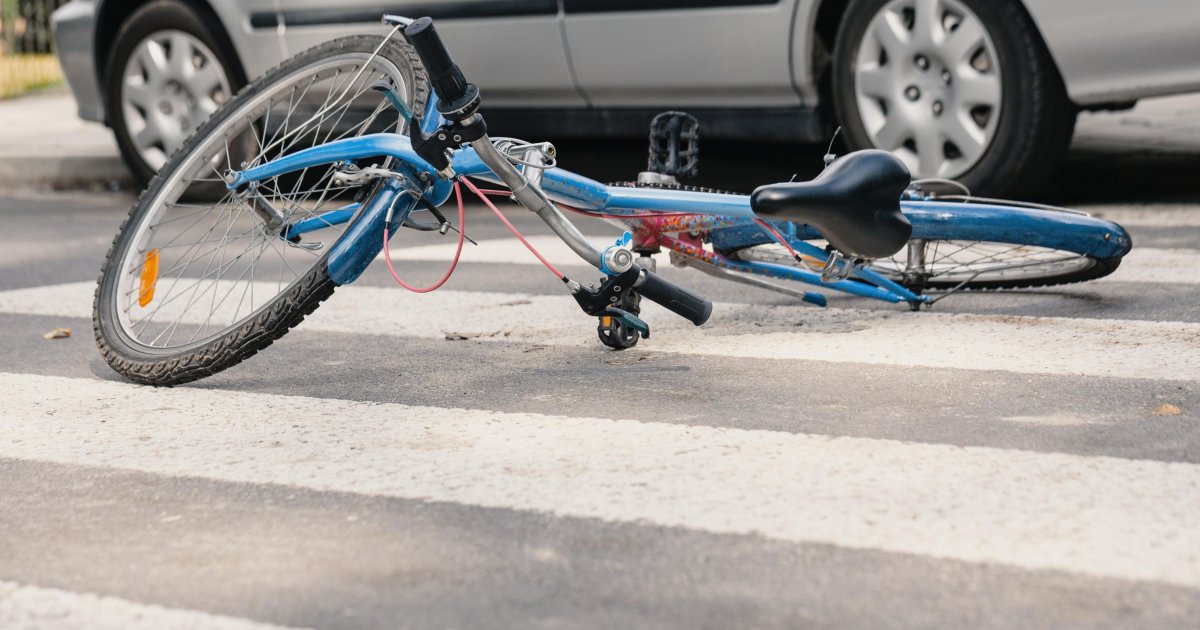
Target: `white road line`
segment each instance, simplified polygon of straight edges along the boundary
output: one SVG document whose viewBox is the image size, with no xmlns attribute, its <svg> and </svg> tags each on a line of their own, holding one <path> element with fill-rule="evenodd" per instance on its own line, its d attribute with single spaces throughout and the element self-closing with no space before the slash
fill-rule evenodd
<svg viewBox="0 0 1200 630">
<path fill-rule="evenodd" d="M 542 265 L 516 238 L 480 239 L 478 245 L 464 244 L 461 261 L 469 263 L 516 264 Z M 397 246 L 394 242 L 389 250 L 393 261 L 451 261 L 457 244 L 447 235 L 446 242 L 442 243 L 412 247 Z M 547 235 L 530 235 L 525 238 L 548 260 L 557 266 L 589 266 L 558 237 Z M 589 237 L 593 244 L 600 246 L 616 237 Z"/>
<path fill-rule="evenodd" d="M 1200 284 L 1200 251 L 1191 249 L 1139 248 L 1135 245 L 1134 249 L 1122 260 L 1120 267 L 1110 275 L 1100 281 L 1104 282 L 1133 282 L 1187 284 Z"/>
<path fill-rule="evenodd" d="M 38 630 L 50 628 L 57 630 L 155 630 L 175 628 L 201 628 L 215 630 L 270 630 L 284 627 L 237 618 L 196 611 L 176 609 L 138 603 L 118 598 L 24 585 L 0 580 L 0 627 L 9 630 Z"/>
<path fill-rule="evenodd" d="M 1119 269 L 1102 281 L 1108 282 L 1137 282 L 1191 284 L 1200 284 L 1200 250 L 1135 247 L 1124 259 Z M 476 248 L 465 244 L 462 262 L 497 264 L 541 265 L 515 238 L 481 240 Z M 406 248 L 393 247 L 391 253 L 393 261 L 448 261 L 453 257 L 454 243 L 447 243 Z M 557 238 L 550 236 L 536 236 L 528 238 L 532 244 L 556 266 L 587 266 L 584 262 Z M 657 257 L 661 264 L 667 264 L 665 253 Z M 603 239 L 595 238 L 594 243 L 603 244 Z M 401 275 L 404 265 L 399 265 Z"/>
<path fill-rule="evenodd" d="M 1123 320 L 1054 318 L 876 310 L 718 304 L 710 323 L 699 329 L 647 301 L 643 316 L 652 326 L 653 336 L 640 347 L 653 351 L 696 355 L 942 368 L 1183 381 L 1200 381 L 1200 324 Z M 428 295 L 413 295 L 397 288 L 344 286 L 301 325 L 302 330 L 442 339 L 449 333 L 475 339 L 550 345 L 588 346 L 599 351 L 592 319 L 582 315 L 568 295 L 530 295 L 442 290 Z M 74 283 L 0 292 L 0 312 L 88 318 L 94 284 Z"/>
<path fill-rule="evenodd" d="M 1103 205 L 1087 206 L 1079 208 L 1106 220 L 1113 221 L 1125 227 L 1162 227 L 1171 228 L 1200 227 L 1200 204 L 1155 204 L 1139 206 L 1119 205 Z"/>
<path fill-rule="evenodd" d="M 5 403 L 0 410 L 0 456 L 76 465 L 108 466 L 174 476 L 188 476 L 435 501 L 735 534 L 1039 569 L 1200 587 L 1200 466 L 1189 464 L 683 425 L 373 403 L 184 388 L 152 388 L 105 381 L 0 373 Z"/>
</svg>

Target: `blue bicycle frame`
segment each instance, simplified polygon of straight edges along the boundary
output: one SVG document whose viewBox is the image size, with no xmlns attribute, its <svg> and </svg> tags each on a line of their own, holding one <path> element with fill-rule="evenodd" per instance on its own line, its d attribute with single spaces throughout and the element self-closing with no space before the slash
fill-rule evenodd
<svg viewBox="0 0 1200 630">
<path fill-rule="evenodd" d="M 234 174 L 226 186 L 231 189 L 313 166 L 383 156 L 393 158 L 390 168 L 405 175 L 407 182 L 396 179 L 378 180 L 377 188 L 362 208 L 356 203 L 290 225 L 288 237 L 348 221 L 362 213 L 330 251 L 327 264 L 330 277 L 338 284 L 353 283 L 380 252 L 386 217 L 391 216 L 391 233 L 418 207 L 420 195 L 436 206 L 448 200 L 454 185 L 415 152 L 408 137 L 390 132 L 340 140 L 299 151 Z M 906 216 L 923 230 L 920 238 L 935 239 L 985 240 L 1007 233 L 1009 242 L 1045 246 L 1103 258 L 1123 255 L 1130 247 L 1130 239 L 1119 226 L 1105 222 L 1108 236 L 1097 238 L 1097 220 L 1087 216 L 1033 209 L 991 206 L 981 204 L 906 200 L 901 205 Z M 550 199 L 583 211 L 606 215 L 631 216 L 658 213 L 687 214 L 722 218 L 725 227 L 714 233 L 713 246 L 723 250 L 771 242 L 771 237 L 756 223 L 749 196 L 646 188 L 611 187 L 557 167 L 545 170 L 540 186 Z M 932 300 L 862 266 L 856 266 L 848 279 L 824 281 L 819 273 L 801 267 L 725 259 L 723 267 L 801 282 L 874 299 L 917 306 Z M 815 230 L 803 225 L 775 223 L 799 253 L 824 261 L 829 253 L 807 240 L 822 238 Z M 451 168 L 458 174 L 498 182 L 498 178 L 472 149 L 464 146 L 452 152 Z M 432 94 L 421 121 L 422 132 L 431 133 L 444 123 L 436 108 L 437 96 Z M 824 306 L 825 296 L 806 292 L 804 300 Z"/>
</svg>

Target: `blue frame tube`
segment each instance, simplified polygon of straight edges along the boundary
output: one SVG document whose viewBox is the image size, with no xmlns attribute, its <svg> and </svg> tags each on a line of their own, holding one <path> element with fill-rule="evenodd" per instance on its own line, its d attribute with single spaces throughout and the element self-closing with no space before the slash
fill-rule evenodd
<svg viewBox="0 0 1200 630">
<path fill-rule="evenodd" d="M 331 280 L 340 285 L 349 284 L 358 278 L 382 250 L 384 226 L 388 211 L 392 210 L 390 233 L 394 234 L 396 229 L 419 203 L 416 197 L 407 190 L 402 182 L 391 179 L 382 182 L 374 195 L 368 200 L 361 219 L 352 223 L 330 251 L 327 261 L 327 270 Z"/>
<path fill-rule="evenodd" d="M 728 260 L 722 265 L 738 271 L 797 281 L 863 297 L 894 303 L 905 302 L 925 302 L 929 299 L 904 290 L 911 298 L 888 290 L 852 280 L 845 280 L 826 282 L 821 279 L 820 274 L 801 268 L 760 262 L 750 263 L 742 261 Z"/>
<path fill-rule="evenodd" d="M 875 285 L 885 292 L 898 299 L 886 298 L 892 301 L 906 301 L 913 304 L 933 301 L 929 296 L 917 294 L 897 283 L 867 268 L 857 268 L 852 275 Z M 828 255 L 823 249 L 803 240 L 796 240 L 789 238 L 789 244 L 798 252 L 819 259 Z M 861 295 L 841 284 L 824 282 L 818 274 L 804 270 L 802 271 L 816 278 L 815 283 L 840 290 Z M 861 286 L 861 283 L 853 282 L 850 284 Z M 871 294 L 864 297 L 877 297 Z"/>
<path fill-rule="evenodd" d="M 540 187 L 552 200 L 575 208 L 618 215 L 651 212 L 666 212 L 727 217 L 752 221 L 756 216 L 751 208 L 749 196 L 644 188 L 611 187 L 578 174 L 558 168 L 546 170 Z M 456 151 L 451 164 L 456 173 L 495 182 L 499 180 L 471 148 Z"/>
<path fill-rule="evenodd" d="M 674 212 L 751 220 L 755 218 L 748 196 L 635 188 L 610 187 L 575 173 L 556 168 L 546 170 L 542 184 L 543 190 L 554 200 L 578 208 L 621 214 L 640 212 Z M 236 174 L 226 187 L 233 190 L 249 183 L 324 164 L 384 155 L 397 159 L 411 171 L 415 179 L 435 182 L 428 199 L 437 206 L 445 202 L 452 190 L 452 183 L 437 176 L 436 170 L 416 153 L 409 138 L 397 134 L 381 133 L 340 140 L 299 151 Z M 451 167 L 459 174 L 495 181 L 496 177 L 470 147 L 454 151 Z"/>
<path fill-rule="evenodd" d="M 418 180 L 435 182 L 432 191 L 427 193 L 432 204 L 439 205 L 449 198 L 453 186 L 452 182 L 438 177 L 435 169 L 416 153 L 408 137 L 391 133 L 378 133 L 340 140 L 308 148 L 265 163 L 245 171 L 236 172 L 235 178 L 226 184 L 228 189 L 233 190 L 251 182 L 263 180 L 319 165 L 379 156 L 389 156 L 394 158 Z"/>
<path fill-rule="evenodd" d="M 926 239 L 991 240 L 1052 248 L 1104 259 L 1126 255 L 1132 247 L 1132 239 L 1122 227 L 1114 223 L 1083 214 L 1052 210 L 983 204 L 929 201 L 903 201 L 901 207 L 914 226 L 914 237 Z"/>
<path fill-rule="evenodd" d="M 541 186 L 552 200 L 580 209 L 615 215 L 651 212 L 665 212 L 725 217 L 749 222 L 756 218 L 748 196 L 641 188 L 612 187 L 563 169 L 546 169 Z M 453 184 L 437 175 L 435 169 L 416 153 L 408 137 L 396 134 L 385 133 L 340 140 L 302 150 L 236 174 L 228 189 L 235 189 L 248 183 L 323 164 L 386 155 L 399 161 L 398 169 L 409 172 L 413 181 L 428 181 L 433 183 L 424 193 L 431 203 L 439 205 L 448 200 Z M 328 265 L 331 278 L 340 285 L 355 281 L 382 249 L 383 218 L 394 205 L 392 226 L 399 225 L 418 206 L 418 199 L 407 192 L 402 182 L 392 179 L 383 183 L 364 210 L 362 220 L 354 222 L 330 252 Z M 730 261 L 730 266 L 739 270 L 772 275 L 888 302 L 921 302 L 927 299 L 873 273 L 858 275 L 876 286 L 850 280 L 823 282 L 819 274 L 803 269 L 774 264 Z M 452 167 L 456 173 L 492 181 L 499 180 L 470 147 L 452 152 Z M 303 233 L 311 221 L 312 229 L 351 219 L 354 212 L 347 207 L 297 223 L 287 234 Z M 432 99 L 420 126 L 431 131 L 441 124 L 441 116 L 436 114 L 436 102 Z M 820 257 L 826 253 L 814 247 L 813 255 Z M 800 241 L 799 247 L 813 247 Z"/>
<path fill-rule="evenodd" d="M 1069 212 L 988 204 L 939 201 L 905 201 L 901 202 L 903 214 L 913 223 L 913 238 L 930 240 L 939 239 L 992 241 L 1039 246 L 1093 256 L 1102 259 L 1126 255 L 1132 246 L 1132 239 L 1122 226 L 1099 218 Z M 736 226 L 713 230 L 713 244 L 722 249 L 738 249 L 772 242 L 770 236 L 753 226 Z M 808 226 L 771 222 L 791 242 L 822 237 Z"/>
<path fill-rule="evenodd" d="M 341 224 L 349 221 L 360 206 L 357 202 L 346 206 L 298 221 L 290 225 L 284 237 L 289 240 L 306 233 Z"/>
</svg>

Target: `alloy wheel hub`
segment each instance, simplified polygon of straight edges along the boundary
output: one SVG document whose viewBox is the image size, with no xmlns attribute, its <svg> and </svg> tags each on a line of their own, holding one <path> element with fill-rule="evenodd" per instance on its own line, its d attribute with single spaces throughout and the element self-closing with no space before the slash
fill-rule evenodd
<svg viewBox="0 0 1200 630">
<path fill-rule="evenodd" d="M 958 0 L 896 0 L 886 5 L 872 20 L 860 46 L 855 73 L 855 98 L 865 131 L 875 146 L 896 153 L 918 177 L 957 177 L 980 161 L 994 138 L 1001 111 L 1001 76 L 995 46 L 980 19 Z"/>
<path fill-rule="evenodd" d="M 156 171 L 181 146 L 191 132 L 212 114 L 231 94 L 228 77 L 213 52 L 202 42 L 191 34 L 176 29 L 154 33 L 139 43 L 128 60 L 122 78 L 121 106 L 128 135 L 144 162 Z"/>
</svg>

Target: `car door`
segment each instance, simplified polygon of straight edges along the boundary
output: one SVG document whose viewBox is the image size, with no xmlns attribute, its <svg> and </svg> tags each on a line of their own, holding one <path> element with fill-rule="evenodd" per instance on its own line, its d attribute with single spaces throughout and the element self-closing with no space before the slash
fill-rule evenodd
<svg viewBox="0 0 1200 630">
<path fill-rule="evenodd" d="M 584 102 L 572 80 L 562 36 L 558 0 L 395 0 L 385 3 L 362 0 L 280 0 L 276 21 L 282 28 L 284 43 L 290 55 L 319 43 L 344 35 L 387 32 L 379 20 L 384 13 L 400 14 L 410 17 L 430 16 L 436 20 L 437 27 L 452 55 L 468 79 L 480 85 L 486 107 L 530 106 L 549 107 L 583 106 Z"/>
<path fill-rule="evenodd" d="M 236 50 L 248 80 L 254 80 L 279 63 L 285 57 L 281 40 L 274 29 L 256 27 L 247 17 L 253 15 L 269 15 L 273 13 L 278 0 L 214 0 L 210 5 L 217 15 Z"/>
<path fill-rule="evenodd" d="M 1200 1 L 1190 0 L 1026 0 L 1026 4 L 1060 70 L 1072 99 L 1083 106 L 1200 89 Z"/>
<path fill-rule="evenodd" d="M 791 81 L 789 48 L 795 0 L 563 0 L 565 32 L 571 58 L 579 86 L 592 105 L 603 107 L 775 107 L 800 105 L 800 99 Z"/>
</svg>

